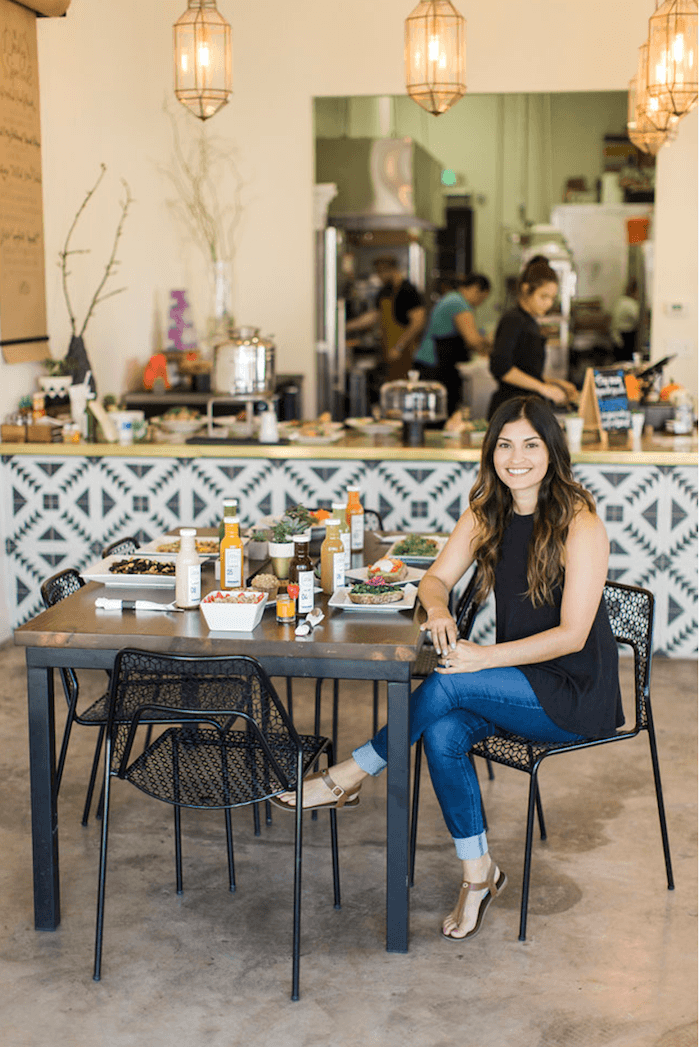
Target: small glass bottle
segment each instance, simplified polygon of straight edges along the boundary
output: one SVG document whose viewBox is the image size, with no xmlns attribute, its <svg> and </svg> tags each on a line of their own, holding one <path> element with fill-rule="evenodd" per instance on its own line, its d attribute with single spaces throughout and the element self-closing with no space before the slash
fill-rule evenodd
<svg viewBox="0 0 700 1047">
<path fill-rule="evenodd" d="M 351 566 L 351 534 L 346 518 L 346 507 L 344 503 L 340 502 L 332 503 L 332 514 L 334 518 L 338 519 L 340 526 L 339 530 L 340 538 L 343 543 L 345 554 L 345 571 L 349 570 Z"/>
<path fill-rule="evenodd" d="M 321 568 L 321 586 L 324 592 L 331 595 L 345 584 L 345 550 L 339 533 L 340 521 L 336 518 L 326 519 L 326 537 L 322 543 L 320 552 Z"/>
<path fill-rule="evenodd" d="M 362 551 L 364 546 L 364 509 L 360 501 L 359 487 L 347 487 L 348 500 L 346 510 L 346 518 L 351 534 L 351 549 L 353 552 Z"/>
<path fill-rule="evenodd" d="M 225 535 L 220 544 L 220 583 L 221 589 L 243 588 L 243 546 L 239 531 L 239 518 L 235 516 L 226 516 L 225 521 Z"/>
<path fill-rule="evenodd" d="M 239 515 L 238 510 L 238 500 L 235 498 L 225 498 L 223 502 L 223 516 L 220 522 L 219 529 L 219 543 L 223 540 L 225 533 L 225 522 L 227 517 L 236 517 Z"/>
<path fill-rule="evenodd" d="M 192 528 L 182 528 L 180 532 L 180 546 L 175 565 L 176 581 L 175 603 L 178 607 L 187 609 L 198 607 L 201 599 L 201 563 L 195 544 L 196 530 Z"/>
<path fill-rule="evenodd" d="M 297 598 L 297 613 L 299 617 L 304 616 L 314 608 L 314 584 L 315 580 L 313 564 L 309 556 L 309 535 L 293 535 L 294 547 L 294 555 L 289 565 L 289 582 L 298 585 L 299 591 Z"/>
<path fill-rule="evenodd" d="M 294 584 L 290 584 L 284 593 L 280 591 L 277 596 L 276 609 L 276 619 L 279 624 L 294 624 L 296 621 L 296 592 L 298 587 Z"/>
</svg>

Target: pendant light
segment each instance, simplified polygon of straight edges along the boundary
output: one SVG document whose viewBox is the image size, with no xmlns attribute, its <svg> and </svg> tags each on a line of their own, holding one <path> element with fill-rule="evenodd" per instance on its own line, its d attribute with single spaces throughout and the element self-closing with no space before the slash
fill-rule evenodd
<svg viewBox="0 0 700 1047">
<path fill-rule="evenodd" d="M 173 25 L 174 41 L 174 70 L 175 94 L 179 101 L 203 121 L 214 115 L 227 101 L 232 92 L 231 53 L 231 27 L 216 8 L 216 0 L 188 0 L 188 8 Z"/>
<path fill-rule="evenodd" d="M 674 140 L 677 135 L 678 119 L 673 117 L 675 122 L 669 124 L 667 130 L 660 130 L 655 126 L 638 105 L 638 75 L 629 82 L 627 134 L 631 142 L 640 150 L 651 155 L 656 156 L 662 146 Z"/>
<path fill-rule="evenodd" d="M 466 53 L 465 20 L 454 7 L 450 0 L 421 0 L 405 21 L 405 66 L 406 86 L 408 95 L 423 108 L 435 115 L 443 114 L 466 93 Z"/>
<path fill-rule="evenodd" d="M 649 20 L 648 55 L 646 87 L 650 104 L 655 103 L 657 112 L 681 117 L 696 106 L 698 98 L 698 65 L 697 42 L 698 0 L 663 0 Z"/>
<path fill-rule="evenodd" d="M 663 133 L 667 132 L 671 126 L 678 122 L 678 116 L 662 106 L 659 98 L 650 96 L 648 88 L 649 45 L 647 41 L 639 47 L 638 69 L 636 80 L 636 97 L 637 125 L 638 129 L 645 132 L 653 128 Z"/>
</svg>

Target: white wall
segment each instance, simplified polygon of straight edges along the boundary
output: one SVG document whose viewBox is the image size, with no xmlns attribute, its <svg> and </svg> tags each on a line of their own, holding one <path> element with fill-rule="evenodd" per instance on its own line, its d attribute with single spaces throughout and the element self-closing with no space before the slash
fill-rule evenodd
<svg viewBox="0 0 700 1047">
<path fill-rule="evenodd" d="M 189 286 L 199 307 L 206 299 L 198 254 L 186 247 L 165 206 L 166 188 L 156 169 L 169 155 L 169 130 L 160 105 L 172 93 L 171 26 L 184 7 L 184 0 L 94 0 L 73 3 L 66 18 L 41 20 L 38 25 L 41 88 L 48 318 L 53 353 L 64 354 L 70 332 L 55 262 L 69 224 L 101 161 L 108 165 L 108 179 L 91 211 L 85 242 L 93 242 L 88 290 L 102 265 L 114 230 L 120 176 L 127 177 L 136 200 L 119 253 L 125 294 L 102 303 L 87 332 L 87 342 L 102 393 L 123 391 L 130 361 L 144 362 L 153 347 L 153 315 L 172 287 Z M 306 0 L 300 5 L 281 0 L 221 0 L 220 8 L 232 24 L 234 45 L 234 97 L 210 124 L 213 132 L 236 143 L 248 185 L 234 281 L 234 312 L 241 323 L 255 323 L 277 336 L 280 370 L 313 370 L 312 97 L 320 95 L 399 94 L 403 92 L 403 21 L 411 5 L 400 0 Z M 624 90 L 635 68 L 637 47 L 646 30 L 649 0 L 588 0 L 532 0 L 525 4 L 496 0 L 467 8 L 468 86 L 475 93 Z M 10 410 L 38 367 L 1 365 L 0 412 Z"/>
</svg>

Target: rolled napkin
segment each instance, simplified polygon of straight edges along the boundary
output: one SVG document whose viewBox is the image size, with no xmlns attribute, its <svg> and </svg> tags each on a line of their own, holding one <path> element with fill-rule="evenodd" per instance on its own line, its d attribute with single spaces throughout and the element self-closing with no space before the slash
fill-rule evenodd
<svg viewBox="0 0 700 1047">
<path fill-rule="evenodd" d="M 97 598 L 95 602 L 96 608 L 112 611 L 134 610 L 137 611 L 181 611 L 185 609 L 177 607 L 174 603 L 165 604 L 156 602 L 141 600 L 128 600 L 101 598 Z"/>
</svg>

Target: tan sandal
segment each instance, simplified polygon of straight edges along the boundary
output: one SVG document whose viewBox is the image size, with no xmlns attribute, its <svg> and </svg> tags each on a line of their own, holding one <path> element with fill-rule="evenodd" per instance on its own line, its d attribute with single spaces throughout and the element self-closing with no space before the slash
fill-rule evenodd
<svg viewBox="0 0 700 1047">
<path fill-rule="evenodd" d="M 484 882 L 474 883 L 468 881 L 462 882 L 457 905 L 453 917 L 458 927 L 462 920 L 469 892 L 483 890 L 489 890 L 479 905 L 476 922 L 473 928 L 464 935 L 458 936 L 444 931 L 444 924 L 441 930 L 442 936 L 447 940 L 461 942 L 474 937 L 479 932 L 486 912 L 491 902 L 505 887 L 507 883 L 507 876 L 501 869 L 497 880 L 494 875 L 495 867 L 493 860 L 491 862 L 487 878 Z"/>
<path fill-rule="evenodd" d="M 303 810 L 324 809 L 340 809 L 344 807 L 353 808 L 357 807 L 360 802 L 359 791 L 362 786 L 358 786 L 357 791 L 350 795 L 333 781 L 328 771 L 324 769 L 305 778 L 305 782 L 321 779 L 335 799 L 331 801 L 316 804 L 304 805 Z M 269 800 L 275 807 L 294 812 L 297 806 L 282 800 L 280 796 L 272 796 Z"/>
</svg>

